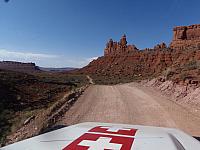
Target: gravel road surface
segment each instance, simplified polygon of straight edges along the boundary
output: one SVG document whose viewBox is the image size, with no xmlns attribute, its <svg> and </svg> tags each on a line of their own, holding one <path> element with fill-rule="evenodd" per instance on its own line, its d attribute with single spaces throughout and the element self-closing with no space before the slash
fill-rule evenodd
<svg viewBox="0 0 200 150">
<path fill-rule="evenodd" d="M 159 126 L 164 127 L 171 127 L 180 129 L 192 135 L 200 136 L 200 115 L 191 113 L 190 111 L 174 102 L 163 96 L 157 91 L 149 90 L 140 86 L 136 83 L 129 83 L 131 84 L 126 84 L 110 86 L 102 85 L 91 85 L 78 100 L 63 117 L 59 124 L 71 125 L 83 122 L 96 122 L 119 123 L 141 125 Z"/>
</svg>

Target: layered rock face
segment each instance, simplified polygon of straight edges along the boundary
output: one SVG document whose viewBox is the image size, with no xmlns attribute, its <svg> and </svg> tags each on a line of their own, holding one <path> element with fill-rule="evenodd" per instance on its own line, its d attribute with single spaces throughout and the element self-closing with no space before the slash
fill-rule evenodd
<svg viewBox="0 0 200 150">
<path fill-rule="evenodd" d="M 129 53 L 131 53 L 138 50 L 135 45 L 127 45 L 126 35 L 123 35 L 121 39 L 120 38 L 120 42 L 116 42 L 111 39 L 109 41 L 106 45 L 106 48 L 104 50 L 104 56 L 111 56 L 118 55 L 122 55 L 126 54 L 125 55 Z"/>
<path fill-rule="evenodd" d="M 180 49 L 182 50 L 187 48 L 191 48 L 200 49 L 200 24 L 197 25 L 183 26 L 181 26 L 175 27 L 173 30 L 174 33 L 172 43 L 171 41 L 170 47 L 174 49 Z"/>
</svg>

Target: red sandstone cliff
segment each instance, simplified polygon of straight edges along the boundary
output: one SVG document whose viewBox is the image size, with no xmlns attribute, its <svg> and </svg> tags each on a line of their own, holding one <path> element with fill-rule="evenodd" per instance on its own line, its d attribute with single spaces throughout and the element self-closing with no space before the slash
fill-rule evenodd
<svg viewBox="0 0 200 150">
<path fill-rule="evenodd" d="M 193 48 L 200 49 L 200 24 L 198 25 L 182 26 L 175 27 L 173 30 L 174 34 L 173 35 L 173 39 L 170 45 L 171 48 L 176 49 L 180 49 Z"/>
<path fill-rule="evenodd" d="M 147 78 L 154 77 L 168 73 L 171 77 L 178 82 L 182 80 L 185 81 L 189 77 L 193 80 L 200 80 L 200 49 L 199 45 L 200 41 L 200 25 L 194 25 L 186 27 L 178 27 L 174 28 L 174 36 L 172 41 L 169 47 L 164 43 L 158 44 L 152 49 L 139 50 L 133 45 L 127 45 L 126 35 L 123 35 L 119 42 L 114 42 L 111 38 L 106 45 L 104 52 L 104 56 L 100 57 L 96 60 L 93 61 L 88 65 L 80 70 L 78 72 L 90 74 L 97 80 L 96 83 L 100 80 L 105 82 L 116 81 L 112 83 L 118 83 L 123 81 L 128 82 L 135 79 L 142 79 Z"/>
</svg>

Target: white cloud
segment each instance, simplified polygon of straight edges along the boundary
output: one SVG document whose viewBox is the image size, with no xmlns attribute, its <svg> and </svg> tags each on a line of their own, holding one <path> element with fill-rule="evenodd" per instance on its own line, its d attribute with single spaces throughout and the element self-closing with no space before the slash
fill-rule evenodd
<svg viewBox="0 0 200 150">
<path fill-rule="evenodd" d="M 88 65 L 91 61 L 95 60 L 99 57 L 91 57 L 89 58 L 88 58 L 81 60 L 78 62 L 81 67 Z"/>
<path fill-rule="evenodd" d="M 40 53 L 26 52 L 17 51 L 2 49 L 0 49 L 0 60 L 3 61 L 10 61 L 27 62 L 33 62 L 37 64 L 35 65 L 48 66 L 53 66 L 54 64 L 53 62 L 57 59 L 61 58 L 59 57 L 61 56 L 56 55 Z"/>
<path fill-rule="evenodd" d="M 69 62 L 71 64 L 73 64 L 71 65 L 79 68 L 83 67 L 87 65 L 92 61 L 97 59 L 99 57 L 92 57 L 88 58 L 77 58 L 72 60 L 72 59 L 66 61 Z"/>
<path fill-rule="evenodd" d="M 14 51 L 2 49 L 0 49 L 0 60 L 9 61 L 29 62 L 33 62 L 37 64 L 36 65 L 44 67 L 58 67 L 56 68 L 65 67 L 75 67 L 80 68 L 87 65 L 88 64 L 93 60 L 98 58 L 99 57 L 83 58 L 75 58 L 73 59 L 72 57 L 68 58 L 64 56 L 54 55 L 50 54 L 38 53 L 28 52 Z"/>
<path fill-rule="evenodd" d="M 50 58 L 55 58 L 59 57 L 57 55 L 53 55 L 38 53 L 25 52 L 21 52 L 11 51 L 3 49 L 0 49 L 0 57 L 3 58 L 3 57 L 6 58 L 21 58 L 30 59 L 28 58 L 35 59 Z"/>
<path fill-rule="evenodd" d="M 87 59 L 88 63 L 92 61 L 97 59 L 99 57 L 92 57 Z"/>
</svg>

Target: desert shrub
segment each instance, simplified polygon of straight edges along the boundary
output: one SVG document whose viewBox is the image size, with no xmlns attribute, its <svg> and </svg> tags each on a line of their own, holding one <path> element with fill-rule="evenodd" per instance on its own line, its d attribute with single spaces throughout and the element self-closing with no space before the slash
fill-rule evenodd
<svg viewBox="0 0 200 150">
<path fill-rule="evenodd" d="M 170 67 L 165 70 L 163 72 L 164 77 L 168 80 L 169 78 L 173 76 L 175 72 L 173 68 Z"/>
<path fill-rule="evenodd" d="M 184 69 L 189 70 L 200 69 L 200 61 L 193 60 L 191 61 L 190 61 L 183 66 Z"/>
<path fill-rule="evenodd" d="M 180 79 L 184 81 L 189 77 L 189 74 L 185 72 L 182 72 L 180 75 Z"/>
<path fill-rule="evenodd" d="M 197 49 L 200 50 L 200 43 L 197 44 Z"/>
</svg>

